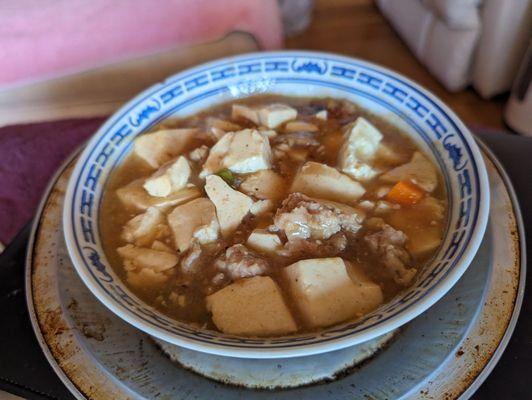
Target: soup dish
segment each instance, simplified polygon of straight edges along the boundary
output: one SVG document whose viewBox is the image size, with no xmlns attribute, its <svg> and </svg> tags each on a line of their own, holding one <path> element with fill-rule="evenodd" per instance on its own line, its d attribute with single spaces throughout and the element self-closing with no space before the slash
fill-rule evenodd
<svg viewBox="0 0 532 400">
<path fill-rule="evenodd" d="M 366 341 L 406 323 L 439 299 L 465 271 L 477 249 L 486 227 L 489 195 L 485 167 L 473 138 L 458 118 L 430 94 L 397 74 L 361 61 L 319 53 L 284 52 L 248 55 L 222 60 L 183 72 L 147 90 L 118 111 L 97 133 L 80 156 L 68 186 L 64 216 L 65 239 L 75 268 L 96 297 L 123 319 L 161 339 L 196 350 L 239 357 L 287 357 L 323 352 Z"/>
</svg>

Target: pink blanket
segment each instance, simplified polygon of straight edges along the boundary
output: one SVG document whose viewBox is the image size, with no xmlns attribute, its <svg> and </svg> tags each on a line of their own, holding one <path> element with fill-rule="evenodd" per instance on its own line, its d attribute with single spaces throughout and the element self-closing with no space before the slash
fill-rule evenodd
<svg viewBox="0 0 532 400">
<path fill-rule="evenodd" d="M 282 42 L 282 29 L 277 0 L 89 0 L 56 0 L 50 1 L 28 0 L 1 0 L 0 8 L 0 86 L 57 76 L 177 46 L 186 45 L 213 40 L 235 30 L 247 31 L 253 34 L 264 49 L 281 47 Z"/>
</svg>

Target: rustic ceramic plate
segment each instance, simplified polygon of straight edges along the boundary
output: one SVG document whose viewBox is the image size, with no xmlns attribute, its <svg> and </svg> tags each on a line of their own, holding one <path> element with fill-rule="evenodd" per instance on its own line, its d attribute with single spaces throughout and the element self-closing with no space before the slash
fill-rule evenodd
<svg viewBox="0 0 532 400">
<path fill-rule="evenodd" d="M 491 209 L 488 229 L 478 253 L 467 271 L 449 293 L 431 308 L 406 325 L 389 346 L 347 375 L 327 375 L 352 355 L 358 354 L 353 348 L 315 356 L 279 360 L 274 365 L 268 360 L 246 360 L 240 368 L 234 359 L 202 355 L 202 363 L 191 366 L 208 372 L 219 381 L 232 381 L 244 386 L 274 387 L 284 383 L 302 383 L 301 377 L 310 373 L 318 379 L 329 378 L 331 382 L 288 390 L 260 391 L 224 385 L 198 375 L 171 362 L 145 333 L 119 319 L 99 302 L 82 283 L 71 264 L 63 242 L 61 223 L 64 192 L 73 165 L 67 165 L 52 183 L 37 215 L 27 256 L 26 284 L 28 305 L 36 335 L 50 363 L 62 380 L 76 397 L 92 399 L 127 398 L 226 399 L 327 399 L 379 398 L 438 399 L 467 398 L 474 392 L 496 364 L 508 341 L 515 325 L 523 296 L 525 272 L 523 226 L 515 195 L 506 175 L 494 157 L 488 152 L 486 158 L 491 188 Z M 247 367 L 254 363 L 264 368 L 264 375 L 250 376 Z M 230 368 L 223 367 L 230 361 Z"/>
<path fill-rule="evenodd" d="M 144 91 L 121 108 L 98 130 L 80 155 L 72 174 L 65 197 L 63 220 L 66 247 L 78 274 L 94 295 L 114 313 L 134 326 L 162 340 L 194 350 L 233 357 L 272 358 L 302 356 L 336 350 L 372 339 L 398 328 L 438 301 L 456 282 L 468 267 L 482 240 L 487 223 L 489 207 L 489 186 L 484 162 L 473 137 L 457 116 L 430 92 L 404 77 L 383 67 L 360 60 L 326 53 L 289 51 L 256 53 L 222 59 L 184 71 Z M 350 321 L 315 332 L 276 338 L 246 338 L 194 327 L 166 316 L 134 295 L 111 268 L 103 250 L 99 226 L 101 201 L 109 176 L 129 151 L 136 136 L 168 117 L 184 117 L 220 103 L 248 96 L 254 94 L 276 94 L 306 97 L 328 97 L 348 99 L 399 127 L 430 156 L 440 169 L 447 194 L 448 214 L 447 226 L 441 246 L 411 286 L 386 303 L 356 321 Z"/>
</svg>

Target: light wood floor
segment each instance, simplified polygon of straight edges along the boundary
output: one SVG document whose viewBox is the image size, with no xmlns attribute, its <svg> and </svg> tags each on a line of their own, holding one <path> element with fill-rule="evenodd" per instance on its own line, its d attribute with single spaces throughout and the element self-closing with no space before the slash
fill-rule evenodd
<svg viewBox="0 0 532 400">
<path fill-rule="evenodd" d="M 307 49 L 327 51 L 353 56 L 377 63 L 395 70 L 416 81 L 433 92 L 454 110 L 466 123 L 476 127 L 482 126 L 496 128 L 503 128 L 502 116 L 505 97 L 487 101 L 481 98 L 471 89 L 456 93 L 449 93 L 429 73 L 417 60 L 397 35 L 375 5 L 372 0 L 317 0 L 311 25 L 305 32 L 297 36 L 287 39 L 285 47 L 293 49 Z"/>
</svg>

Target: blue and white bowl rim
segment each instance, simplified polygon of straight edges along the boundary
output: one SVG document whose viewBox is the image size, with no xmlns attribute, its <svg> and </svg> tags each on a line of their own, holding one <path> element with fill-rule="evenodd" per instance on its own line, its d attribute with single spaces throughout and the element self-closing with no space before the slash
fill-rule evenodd
<svg viewBox="0 0 532 400">
<path fill-rule="evenodd" d="M 73 263 L 80 277 L 98 299 L 116 314 L 138 328 L 163 340 L 192 349 L 222 355 L 259 358 L 286 357 L 314 354 L 360 343 L 383 334 L 404 324 L 431 306 L 449 290 L 468 267 L 480 244 L 487 224 L 489 205 L 489 189 L 487 173 L 482 156 L 470 132 L 453 112 L 433 95 L 410 80 L 386 68 L 361 60 L 327 53 L 295 51 L 281 51 L 245 54 L 210 62 L 174 75 L 142 92 L 112 115 L 88 143 L 77 162 L 66 191 L 63 224 L 66 244 Z M 289 337 L 268 339 L 242 338 L 195 328 L 172 320 L 141 301 L 128 290 L 111 268 L 101 246 L 98 215 L 102 194 L 109 173 L 127 154 L 133 138 L 174 113 L 223 93 L 238 95 L 269 93 L 271 88 L 294 85 L 327 87 L 378 103 L 408 123 L 426 143 L 442 170 L 450 205 L 460 208 L 449 212 L 457 217 L 450 217 L 444 244 L 434 259 L 434 266 L 427 270 L 417 285 L 381 308 L 358 321 L 328 328 L 320 332 Z"/>
</svg>

